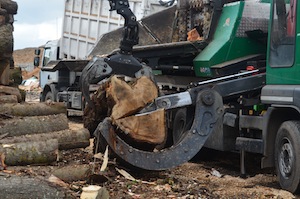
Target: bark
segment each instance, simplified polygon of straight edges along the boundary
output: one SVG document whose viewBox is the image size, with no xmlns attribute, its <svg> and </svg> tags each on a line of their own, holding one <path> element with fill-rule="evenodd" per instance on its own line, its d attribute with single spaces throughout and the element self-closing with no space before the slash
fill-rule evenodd
<svg viewBox="0 0 300 199">
<path fill-rule="evenodd" d="M 22 98 L 20 92 L 18 88 L 6 86 L 1 86 L 0 84 L 0 94 L 2 93 L 8 95 L 16 95 L 18 99 L 18 102 L 21 102 Z"/>
<path fill-rule="evenodd" d="M 64 114 L 57 114 L 59 115 L 38 116 L 34 116 L 30 117 L 7 119 L 0 121 L 0 135 L 2 135 L 8 133 L 7 137 L 17 136 L 29 134 L 38 134 L 56 131 L 64 130 L 69 128 L 67 116 Z"/>
<path fill-rule="evenodd" d="M 0 110 L 0 114 L 2 113 L 1 109 L 3 109 L 3 103 L 18 103 L 18 100 L 16 95 L 0 95 L 0 105 L 1 103 Z"/>
<path fill-rule="evenodd" d="M 7 0 L 0 0 L 1 9 L 2 8 L 4 9 L 8 12 L 6 13 L 13 14 L 17 14 L 18 5 L 17 4 L 15 1 Z"/>
<path fill-rule="evenodd" d="M 20 136 L 10 137 L 2 139 L 0 139 L 0 144 L 8 144 L 22 142 L 41 141 L 45 141 L 51 139 L 57 139 L 58 141 L 58 146 L 60 150 L 64 150 L 78 148 L 84 148 L 90 145 L 90 135 L 88 130 L 84 128 L 73 130 L 68 129 L 60 131 L 53 132 L 40 134 L 24 135 Z"/>
<path fill-rule="evenodd" d="M 120 119 L 115 121 L 116 125 L 124 132 L 137 141 L 142 142 L 146 142 L 152 144 L 160 144 L 164 142 L 166 138 L 166 134 L 165 115 L 165 110 L 161 109 L 147 114 L 132 116 Z"/>
<path fill-rule="evenodd" d="M 63 188 L 54 186 L 53 184 L 44 180 L 39 179 L 26 176 L 10 175 L 0 175 L 0 187 L 1 199 L 9 199 L 16 198 L 20 199 L 37 198 L 75 198 L 69 193 L 65 190 Z"/>
<path fill-rule="evenodd" d="M 83 117 L 84 127 L 88 129 L 92 135 L 99 123 L 105 118 L 109 115 L 109 109 L 110 109 L 107 103 L 106 90 L 109 85 L 108 81 L 105 83 L 100 85 L 99 89 L 96 92 L 92 97 L 91 99 L 96 107 L 91 107 L 87 105 L 84 111 Z"/>
<path fill-rule="evenodd" d="M 67 114 L 67 110 L 65 104 L 56 102 L 57 103 L 40 103 L 30 104 L 30 103 L 2 104 L 0 107 L 0 113 L 4 113 L 15 116 L 38 116 L 49 115 L 58 114 L 62 113 Z"/>
<path fill-rule="evenodd" d="M 154 100 L 158 95 L 158 90 L 154 82 L 148 78 L 144 76 L 138 79 L 131 85 L 120 79 L 115 76 L 114 75 L 111 79 L 110 85 L 107 90 L 107 95 L 113 100 L 115 105 L 113 107 L 111 117 L 114 120 L 121 119 L 119 118 L 125 117 L 137 112 L 138 110 L 142 108 L 146 105 Z"/>
<path fill-rule="evenodd" d="M 0 153 L 4 153 L 5 158 L 4 159 L 4 163 L 7 165 L 22 165 L 37 164 L 41 164 L 50 163 L 56 161 L 58 157 L 58 141 L 55 139 L 51 139 L 46 141 L 26 142 L 17 143 L 9 144 L 1 144 L 0 147 Z"/>
<path fill-rule="evenodd" d="M 13 32 L 13 27 L 11 24 L 7 24 L 7 23 L 5 24 L 0 26 L 0 59 L 7 58 L 9 61 L 12 56 L 13 48 L 13 37 L 12 30 Z"/>
<path fill-rule="evenodd" d="M 83 180 L 87 180 L 92 173 L 91 166 L 92 165 L 77 165 L 73 166 L 69 166 L 63 167 L 54 171 L 53 170 L 53 175 L 57 177 L 65 182 L 70 182 Z"/>
<path fill-rule="evenodd" d="M 0 61 L 1 62 L 1 66 L 0 66 L 2 69 L 1 68 L 0 79 L 0 85 L 9 85 L 10 82 L 9 79 L 10 74 L 9 73 L 10 70 L 9 65 L 9 61 Z"/>
</svg>

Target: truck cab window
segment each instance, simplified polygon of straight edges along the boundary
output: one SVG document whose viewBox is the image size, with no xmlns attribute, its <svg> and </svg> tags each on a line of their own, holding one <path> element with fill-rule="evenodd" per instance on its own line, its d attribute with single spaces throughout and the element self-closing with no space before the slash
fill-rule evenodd
<svg viewBox="0 0 300 199">
<path fill-rule="evenodd" d="M 45 66 L 50 60 L 50 58 L 52 53 L 51 48 L 46 48 L 44 49 L 44 53 L 43 66 Z"/>
<path fill-rule="evenodd" d="M 284 0 L 275 0 L 273 6 L 273 13 L 271 31 L 270 52 L 270 56 L 269 60 L 271 67 L 290 67 L 293 65 L 295 56 L 295 16 L 294 11 L 295 13 L 296 2 L 295 0 L 291 0 L 287 2 Z"/>
</svg>

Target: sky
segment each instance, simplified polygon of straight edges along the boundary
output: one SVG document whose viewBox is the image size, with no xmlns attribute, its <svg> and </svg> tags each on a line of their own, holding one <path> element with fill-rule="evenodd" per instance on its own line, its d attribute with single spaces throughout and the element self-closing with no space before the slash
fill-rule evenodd
<svg viewBox="0 0 300 199">
<path fill-rule="evenodd" d="M 18 13 L 14 17 L 15 20 L 14 25 L 14 50 L 30 47 L 38 47 L 44 44 L 48 41 L 60 38 L 62 29 L 62 20 L 64 12 L 64 4 L 65 0 L 15 0 L 18 4 Z"/>
</svg>

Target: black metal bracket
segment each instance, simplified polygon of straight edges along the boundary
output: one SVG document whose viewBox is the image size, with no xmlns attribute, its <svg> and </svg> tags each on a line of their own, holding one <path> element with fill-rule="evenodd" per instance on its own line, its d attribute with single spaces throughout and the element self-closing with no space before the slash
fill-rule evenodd
<svg viewBox="0 0 300 199">
<path fill-rule="evenodd" d="M 196 102 L 195 113 L 195 117 L 191 129 L 187 131 L 179 143 L 168 148 L 157 151 L 144 151 L 133 147 L 129 145 L 118 136 L 113 130 L 110 118 L 106 118 L 103 122 L 99 124 L 94 134 L 101 134 L 107 142 L 111 148 L 120 158 L 134 166 L 148 170 L 162 170 L 174 167 L 188 161 L 198 153 L 205 143 L 211 133 L 214 129 L 216 123 L 223 116 L 223 103 L 222 98 L 215 90 L 204 90 L 198 93 Z"/>
<path fill-rule="evenodd" d="M 138 24 L 136 20 L 136 17 L 132 11 L 129 7 L 129 3 L 128 0 L 109 0 L 110 6 L 110 11 L 116 10 L 118 14 L 120 14 L 124 19 L 125 20 L 123 34 L 123 38 L 121 41 L 120 45 L 120 49 L 122 54 L 132 54 L 132 50 L 133 46 L 139 43 L 139 33 Z"/>
</svg>

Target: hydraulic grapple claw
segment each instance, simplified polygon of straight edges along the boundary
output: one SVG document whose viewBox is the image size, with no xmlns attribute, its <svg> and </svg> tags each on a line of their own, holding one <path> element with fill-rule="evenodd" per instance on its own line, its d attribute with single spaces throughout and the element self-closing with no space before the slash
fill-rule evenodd
<svg viewBox="0 0 300 199">
<path fill-rule="evenodd" d="M 104 58 L 94 57 L 88 64 L 84 69 L 82 72 L 81 79 L 81 87 L 83 95 L 85 100 L 88 104 L 89 106 L 93 107 L 94 105 L 90 98 L 90 94 L 89 87 L 91 83 L 96 83 L 102 80 L 107 77 L 112 73 L 112 69 L 105 61 L 106 58 Z"/>
<path fill-rule="evenodd" d="M 95 84 L 108 77 L 113 74 L 129 76 L 130 77 L 135 77 L 139 75 L 141 70 L 146 71 L 145 67 L 143 68 L 142 64 L 134 57 L 131 55 L 117 53 L 107 57 L 94 57 L 87 65 L 82 71 L 81 80 L 81 86 L 83 95 L 85 100 L 89 106 L 94 107 L 94 105 L 90 98 L 90 94 L 89 87 L 91 83 Z M 143 74 L 148 74 L 147 72 L 143 72 Z"/>
</svg>

